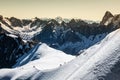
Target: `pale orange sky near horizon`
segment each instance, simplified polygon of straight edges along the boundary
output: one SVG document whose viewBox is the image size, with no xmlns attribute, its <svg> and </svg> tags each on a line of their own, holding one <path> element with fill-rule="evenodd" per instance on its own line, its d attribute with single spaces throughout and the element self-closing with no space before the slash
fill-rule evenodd
<svg viewBox="0 0 120 80">
<path fill-rule="evenodd" d="M 2 15 L 6 17 L 10 17 L 13 16 L 19 18 L 32 18 L 37 17 L 41 18 L 45 17 L 50 18 L 54 18 L 58 16 L 60 16 L 64 18 L 76 18 L 92 20 L 101 20 L 104 15 L 104 14 L 106 11 L 110 11 L 114 14 L 119 14 L 120 12 L 120 0 L 0 0 L 0 15 Z"/>
</svg>

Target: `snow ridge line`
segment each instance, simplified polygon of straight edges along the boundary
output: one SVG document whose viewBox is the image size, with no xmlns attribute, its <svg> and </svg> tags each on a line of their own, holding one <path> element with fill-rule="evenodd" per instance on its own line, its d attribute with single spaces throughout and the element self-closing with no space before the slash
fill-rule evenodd
<svg viewBox="0 0 120 80">
<path fill-rule="evenodd" d="M 78 69 L 82 67 L 85 63 L 81 64 L 83 65 L 79 65 L 79 67 L 74 70 L 65 80 L 69 80 L 70 77 L 76 72 L 77 72 Z M 94 55 L 90 55 L 92 56 L 88 58 L 86 62 L 89 61 L 90 58 L 95 55 L 95 53 L 99 51 L 102 47 L 100 47 L 92 54 Z M 120 30 L 119 30 L 110 37 L 114 37 L 119 31 L 120 33 Z M 103 45 L 105 45 L 104 43 Z"/>
</svg>

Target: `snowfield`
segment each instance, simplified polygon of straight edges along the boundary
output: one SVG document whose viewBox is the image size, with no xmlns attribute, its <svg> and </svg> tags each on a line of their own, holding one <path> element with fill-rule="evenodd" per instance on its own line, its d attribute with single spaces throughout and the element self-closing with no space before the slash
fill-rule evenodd
<svg viewBox="0 0 120 80">
<path fill-rule="evenodd" d="M 58 67 L 70 61 L 76 57 L 74 56 L 65 54 L 64 52 L 57 50 L 56 50 L 52 48 L 51 48 L 45 44 L 40 45 L 42 44 L 37 44 L 28 54 L 22 55 L 24 56 L 20 58 L 15 66 L 12 67 L 18 67 L 24 65 L 25 66 L 23 67 L 27 67 L 27 68 L 31 66 L 31 67 L 35 67 L 40 70 L 53 69 Z M 29 63 L 27 64 L 25 63 Z M 25 64 L 27 65 L 25 65 L 23 64 Z"/>
<path fill-rule="evenodd" d="M 30 52 L 19 59 L 18 60 L 17 64 L 15 65 L 13 69 L 1 69 L 0 72 L 0 79 L 3 80 L 17 80 L 15 79 L 22 80 L 20 79 L 24 80 L 28 79 L 29 80 L 120 80 L 119 74 L 109 75 L 107 75 L 111 73 L 111 69 L 114 68 L 117 63 L 118 61 L 119 63 L 120 51 L 120 31 L 119 29 L 115 31 L 114 31 L 106 36 L 102 41 L 86 50 L 77 57 L 75 58 L 74 56 L 68 55 L 66 54 L 61 51 L 51 48 L 45 44 L 39 45 L 41 44 L 37 44 Z"/>
<path fill-rule="evenodd" d="M 19 59 L 18 58 L 18 63 L 17 61 L 16 65 L 12 66 L 15 68 L 11 69 L 2 69 L 1 68 L 0 73 L 2 72 L 2 74 L 0 74 L 0 79 L 11 80 L 15 80 L 20 77 L 22 79 L 26 79 L 35 74 L 38 72 L 46 71 L 58 68 L 63 65 L 75 58 L 75 56 L 65 54 L 64 52 L 57 50 L 54 49 L 49 47 L 48 45 L 44 44 L 40 45 L 42 44 L 37 44 L 30 52 L 24 55 Z"/>
</svg>

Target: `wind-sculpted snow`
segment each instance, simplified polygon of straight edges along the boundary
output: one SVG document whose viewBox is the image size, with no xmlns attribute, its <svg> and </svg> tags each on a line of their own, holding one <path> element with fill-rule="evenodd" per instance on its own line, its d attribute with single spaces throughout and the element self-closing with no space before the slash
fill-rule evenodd
<svg viewBox="0 0 120 80">
<path fill-rule="evenodd" d="M 39 67 L 31 66 L 29 64 L 35 63 L 37 62 L 38 64 L 37 60 L 34 60 L 25 65 L 22 66 L 14 69 L 9 70 L 4 69 L 0 70 L 0 72 L 5 72 L 2 74 L 0 74 L 0 78 L 3 79 L 8 78 L 12 80 L 19 79 L 23 79 L 40 80 L 102 80 L 118 80 L 120 79 L 119 75 L 119 71 L 118 71 L 118 75 L 115 71 L 120 69 L 119 68 L 119 63 L 118 65 L 120 54 L 120 35 L 120 30 L 119 29 L 115 31 L 106 36 L 101 42 L 91 47 L 84 52 L 80 55 L 71 61 L 63 65 L 62 65 L 58 68 L 47 70 L 40 70 Z M 27 74 L 27 72 L 29 73 L 31 74 Z M 19 73 L 19 77 L 17 74 Z M 44 49 L 44 44 L 43 47 Z M 42 59 L 41 57 L 40 59 Z M 20 72 L 18 72 L 19 70 Z M 31 67 L 33 68 L 30 68 Z"/>
</svg>

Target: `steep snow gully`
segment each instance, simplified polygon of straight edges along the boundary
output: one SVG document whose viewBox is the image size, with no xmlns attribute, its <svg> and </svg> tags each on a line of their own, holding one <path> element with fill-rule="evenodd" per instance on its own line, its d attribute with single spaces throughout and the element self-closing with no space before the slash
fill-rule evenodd
<svg viewBox="0 0 120 80">
<path fill-rule="evenodd" d="M 42 44 L 41 46 L 43 47 L 39 48 L 37 46 L 37 51 L 36 49 L 35 54 L 40 54 L 40 52 L 42 56 L 41 57 L 37 59 L 32 61 L 28 60 L 29 59 L 33 59 L 28 55 L 26 56 L 30 58 L 26 59 L 20 59 L 24 61 L 25 60 L 27 61 L 27 64 L 22 66 L 11 69 L 1 69 L 0 72 L 0 79 L 7 80 L 11 79 L 12 80 L 21 79 L 42 80 L 105 80 L 118 80 L 120 79 L 119 74 L 119 72 L 114 72 L 116 70 L 113 68 L 119 69 L 118 65 L 120 54 L 120 35 L 120 31 L 119 29 L 109 34 L 99 43 L 91 47 L 84 52 L 82 54 L 75 58 L 75 57 L 65 54 L 62 52 L 48 47 L 46 44 Z M 54 61 L 52 61 L 55 65 L 56 61 L 52 58 L 55 58 L 57 57 L 50 57 L 52 54 L 50 55 L 47 53 L 49 52 L 53 52 L 54 56 L 55 56 L 56 53 L 64 54 L 66 59 L 67 56 L 69 59 L 67 62 L 69 63 L 64 63 L 65 61 L 62 62 L 60 66 L 60 63 L 58 68 L 58 66 L 53 68 L 47 69 L 42 69 L 42 67 L 41 66 L 41 70 L 35 65 L 41 65 L 43 58 L 47 57 L 48 60 L 50 58 Z M 63 54 L 61 57 L 60 56 L 60 55 L 57 54 L 58 58 L 64 58 Z M 113 73 L 111 75 L 110 73 L 113 71 Z M 45 62 L 43 64 L 45 67 Z M 61 62 L 56 62 L 59 63 Z M 32 50 L 34 51 L 34 49 Z M 48 57 L 47 55 L 49 55 Z M 61 59 L 63 60 L 65 59 Z M 46 64 L 48 64 L 47 62 Z M 63 64 L 65 65 L 62 65 Z"/>
</svg>

